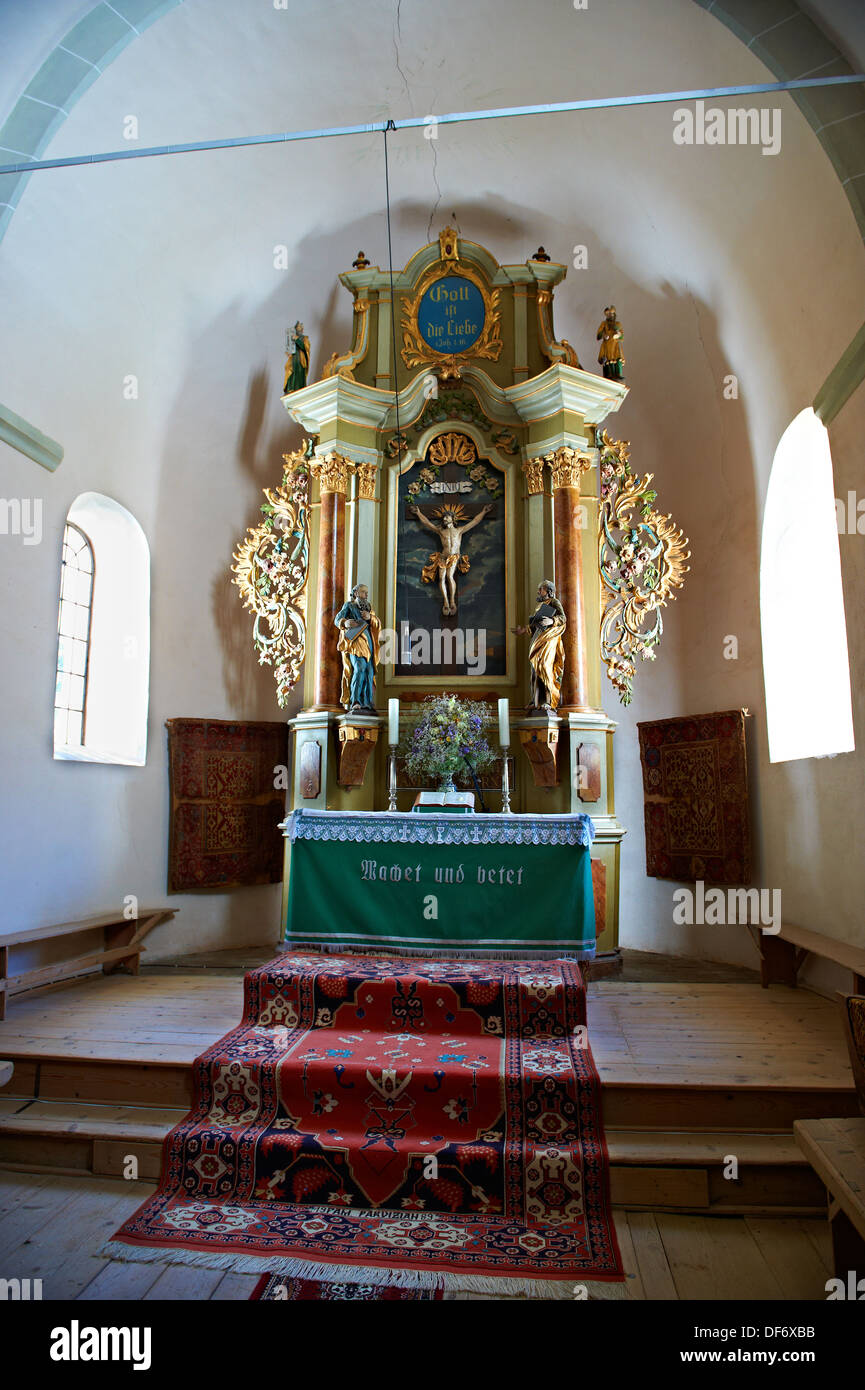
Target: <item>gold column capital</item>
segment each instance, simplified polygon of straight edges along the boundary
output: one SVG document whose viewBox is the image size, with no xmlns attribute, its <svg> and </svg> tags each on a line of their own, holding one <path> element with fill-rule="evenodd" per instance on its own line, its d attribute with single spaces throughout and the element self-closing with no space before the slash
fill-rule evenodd
<svg viewBox="0 0 865 1390">
<path fill-rule="evenodd" d="M 544 490 L 544 460 L 541 456 L 524 460 L 521 466 L 526 480 L 527 490 L 530 496 L 541 494 Z"/>
<path fill-rule="evenodd" d="M 568 446 L 563 446 L 553 452 L 544 456 L 544 462 L 549 465 L 552 477 L 552 488 L 553 492 L 566 487 L 579 488 L 581 476 L 592 467 L 592 455 L 581 454 L 576 450 Z"/>
<path fill-rule="evenodd" d="M 358 483 L 358 499 L 363 500 L 375 500 L 377 465 L 371 462 L 363 462 L 355 466 Z"/>
<path fill-rule="evenodd" d="M 339 493 L 346 495 L 349 473 L 355 471 L 355 464 L 343 455 L 333 452 L 318 456 L 310 460 L 309 468 L 312 475 L 318 478 L 321 492 Z"/>
</svg>

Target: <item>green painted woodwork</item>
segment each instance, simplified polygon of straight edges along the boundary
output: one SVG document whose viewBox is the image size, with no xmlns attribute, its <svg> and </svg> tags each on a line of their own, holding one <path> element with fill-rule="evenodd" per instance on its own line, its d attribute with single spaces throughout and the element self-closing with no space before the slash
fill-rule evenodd
<svg viewBox="0 0 865 1390">
<path fill-rule="evenodd" d="M 0 404 L 0 438 L 13 448 L 22 453 L 50 471 L 54 471 L 61 463 L 64 453 L 63 447 L 7 407 Z"/>
</svg>

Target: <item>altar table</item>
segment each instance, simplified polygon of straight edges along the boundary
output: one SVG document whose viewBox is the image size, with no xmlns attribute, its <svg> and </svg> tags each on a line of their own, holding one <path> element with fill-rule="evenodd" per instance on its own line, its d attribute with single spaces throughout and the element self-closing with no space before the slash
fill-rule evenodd
<svg viewBox="0 0 865 1390">
<path fill-rule="evenodd" d="M 589 958 L 594 955 L 596 934 L 590 858 L 594 827 L 588 815 L 472 815 L 300 810 L 293 812 L 281 826 L 291 845 L 285 942 L 293 946 L 314 945 L 325 950 L 380 949 L 409 953 L 506 958 Z"/>
</svg>

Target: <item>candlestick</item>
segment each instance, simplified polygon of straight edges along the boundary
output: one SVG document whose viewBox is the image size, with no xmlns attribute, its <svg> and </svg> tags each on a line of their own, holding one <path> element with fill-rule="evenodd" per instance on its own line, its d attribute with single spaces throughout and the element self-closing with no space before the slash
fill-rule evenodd
<svg viewBox="0 0 865 1390">
<path fill-rule="evenodd" d="M 388 740 L 391 747 L 398 745 L 399 741 L 399 700 L 395 698 L 391 698 L 388 702 Z"/>
<path fill-rule="evenodd" d="M 509 778 L 509 747 L 505 745 L 502 749 L 503 761 L 502 784 L 502 814 L 511 814 Z"/>
<path fill-rule="evenodd" d="M 390 746 L 389 765 L 388 788 L 388 811 L 397 811 L 397 773 L 396 769 L 397 755 L 397 744 L 392 742 Z M 392 701 L 391 704 L 399 705 L 397 701 Z"/>
<path fill-rule="evenodd" d="M 499 739 L 502 747 L 508 747 L 510 743 L 509 718 L 509 701 L 505 698 L 499 698 L 498 703 Z"/>
</svg>

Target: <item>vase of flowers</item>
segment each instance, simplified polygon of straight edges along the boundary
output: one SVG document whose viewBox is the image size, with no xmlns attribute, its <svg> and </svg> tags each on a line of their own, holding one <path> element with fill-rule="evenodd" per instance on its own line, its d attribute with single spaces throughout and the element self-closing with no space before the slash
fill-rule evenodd
<svg viewBox="0 0 865 1390">
<path fill-rule="evenodd" d="M 484 728 L 491 720 L 491 712 L 484 703 L 460 699 L 454 695 L 429 696 L 423 703 L 420 717 L 411 735 L 406 752 L 406 769 L 413 778 L 431 777 L 442 792 L 455 791 L 454 775 L 460 772 L 478 772 L 489 766 L 495 756 L 484 735 Z"/>
</svg>

